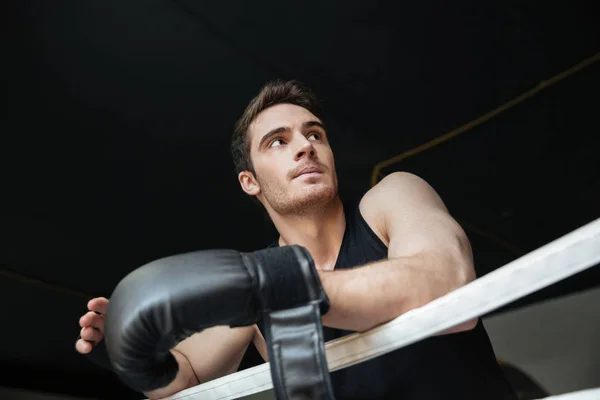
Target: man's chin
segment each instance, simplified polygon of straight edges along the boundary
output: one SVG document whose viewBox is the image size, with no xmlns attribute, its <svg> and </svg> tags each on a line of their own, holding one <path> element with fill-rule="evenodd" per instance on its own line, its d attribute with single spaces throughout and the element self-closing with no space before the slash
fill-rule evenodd
<svg viewBox="0 0 600 400">
<path fill-rule="evenodd" d="M 321 183 L 322 184 L 315 184 L 309 185 L 301 190 L 297 197 L 298 201 L 305 203 L 314 203 L 317 205 L 328 201 L 335 197 L 336 192 L 334 186 Z"/>
</svg>

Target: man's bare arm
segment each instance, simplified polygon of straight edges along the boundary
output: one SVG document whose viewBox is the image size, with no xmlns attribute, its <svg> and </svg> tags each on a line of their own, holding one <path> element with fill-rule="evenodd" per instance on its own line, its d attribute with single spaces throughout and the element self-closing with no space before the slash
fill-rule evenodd
<svg viewBox="0 0 600 400">
<path fill-rule="evenodd" d="M 386 322 L 410 310 L 421 306 L 462 286 L 475 278 L 471 249 L 464 231 L 448 213 L 440 198 L 428 184 L 414 175 L 397 173 L 387 177 L 368 193 L 361 203 L 361 211 L 376 233 L 388 247 L 388 259 L 348 270 L 330 271 L 319 271 L 323 286 L 331 302 L 331 309 L 323 318 L 324 325 L 350 330 L 364 331 Z M 473 328 L 477 321 L 473 320 L 445 332 L 450 333 Z"/>
<path fill-rule="evenodd" d="M 235 328 L 224 326 L 217 326 L 192 335 L 181 342 L 171 351 L 178 363 L 179 370 L 175 380 L 165 387 L 143 394 L 150 399 L 160 399 L 205 382 L 227 375 L 236 371 L 248 346 L 255 334 L 256 328 L 252 326 Z"/>
</svg>

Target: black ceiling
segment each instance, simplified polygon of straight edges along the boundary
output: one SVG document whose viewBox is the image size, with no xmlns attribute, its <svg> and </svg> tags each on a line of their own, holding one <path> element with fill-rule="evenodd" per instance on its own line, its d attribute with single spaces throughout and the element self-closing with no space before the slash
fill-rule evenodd
<svg viewBox="0 0 600 400">
<path fill-rule="evenodd" d="M 600 216 L 599 124 L 598 119 L 600 68 L 597 20 L 590 1 L 528 2 L 431 1 L 410 3 L 341 1 L 274 2 L 164 0 L 38 1 L 9 4 L 4 82 L 6 99 L 2 151 L 4 160 L 0 291 L 3 321 L 0 349 L 0 384 L 107 398 L 123 398 L 131 394 L 110 377 L 75 353 L 73 345 L 88 296 L 107 295 L 127 272 L 154 258 L 190 250 L 219 247 L 253 250 L 269 243 L 276 236 L 263 214 L 239 189 L 228 151 L 232 125 L 248 101 L 268 79 L 301 79 L 317 90 L 327 110 L 343 198 L 356 199 L 369 188 L 372 169 L 379 162 L 424 143 L 473 120 L 566 70 L 563 78 L 503 112 L 452 139 L 383 169 L 384 174 L 400 169 L 418 174 L 435 187 L 471 238 L 480 276 Z M 515 303 L 512 307 L 600 284 L 597 267 Z"/>
</svg>

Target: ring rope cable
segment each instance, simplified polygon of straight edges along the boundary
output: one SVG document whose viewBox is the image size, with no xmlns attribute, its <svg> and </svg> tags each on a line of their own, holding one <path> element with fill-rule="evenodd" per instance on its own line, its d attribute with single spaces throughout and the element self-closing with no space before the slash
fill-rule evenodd
<svg viewBox="0 0 600 400">
<path fill-rule="evenodd" d="M 600 388 L 591 388 L 587 389 L 579 390 L 574 392 L 561 394 L 547 397 L 542 400 L 596 400 L 600 399 Z"/>
<path fill-rule="evenodd" d="M 557 83 L 579 71 L 595 63 L 600 60 L 600 52 L 561 72 L 546 80 L 539 82 L 537 86 L 517 96 L 494 109 L 467 123 L 418 146 L 385 160 L 378 162 L 373 168 L 371 175 L 371 187 L 376 185 L 381 174 L 381 170 L 386 167 L 390 166 L 410 157 L 436 146 L 453 138 L 472 129 L 531 97 L 543 90 Z"/>
<path fill-rule="evenodd" d="M 599 218 L 479 278 L 464 286 L 421 307 L 412 310 L 384 324 L 362 333 L 355 333 L 326 343 L 326 354 L 329 371 L 331 372 L 363 362 L 406 346 L 473 319 L 600 263 L 600 222 Z M 233 399 L 269 390 L 272 386 L 269 363 L 260 365 L 210 381 L 179 392 L 165 400 L 217 400 Z"/>
</svg>

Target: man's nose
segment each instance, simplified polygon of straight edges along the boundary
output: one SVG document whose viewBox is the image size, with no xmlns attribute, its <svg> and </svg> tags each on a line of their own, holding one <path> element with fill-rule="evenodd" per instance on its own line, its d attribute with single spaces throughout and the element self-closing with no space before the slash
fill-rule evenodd
<svg viewBox="0 0 600 400">
<path fill-rule="evenodd" d="M 295 156 L 294 157 L 295 161 L 299 161 L 305 157 L 311 158 L 315 157 L 316 153 L 315 149 L 310 141 L 306 138 L 302 137 L 295 152 Z"/>
</svg>

